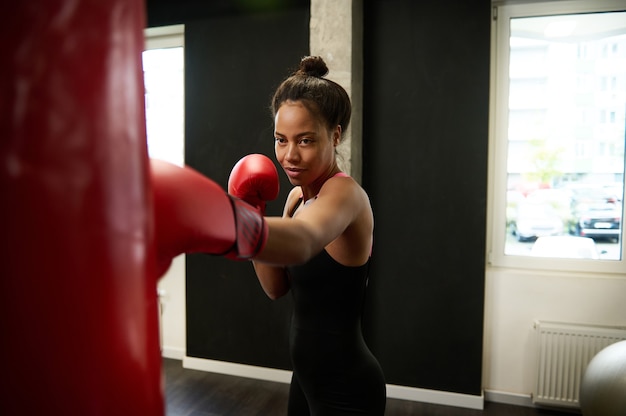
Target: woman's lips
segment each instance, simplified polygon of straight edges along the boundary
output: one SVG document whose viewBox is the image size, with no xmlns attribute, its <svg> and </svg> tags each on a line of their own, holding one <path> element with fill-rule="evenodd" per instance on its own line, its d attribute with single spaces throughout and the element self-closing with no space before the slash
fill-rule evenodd
<svg viewBox="0 0 626 416">
<path fill-rule="evenodd" d="M 284 169 L 288 176 L 292 178 L 296 178 L 301 175 L 301 173 L 305 170 L 298 168 L 288 167 L 284 168 Z"/>
</svg>

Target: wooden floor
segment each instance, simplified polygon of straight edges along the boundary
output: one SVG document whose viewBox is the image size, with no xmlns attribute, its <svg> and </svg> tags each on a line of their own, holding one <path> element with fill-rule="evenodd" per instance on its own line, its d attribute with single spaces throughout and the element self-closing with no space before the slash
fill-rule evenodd
<svg viewBox="0 0 626 416">
<path fill-rule="evenodd" d="M 183 369 L 181 360 L 163 359 L 167 412 L 167 416 L 285 416 L 289 384 L 270 382 L 187 369 Z M 387 399 L 386 416 L 518 416 L 571 416 L 577 413 L 565 413 L 552 410 L 539 409 L 486 402 L 484 411 L 392 399 Z"/>
</svg>

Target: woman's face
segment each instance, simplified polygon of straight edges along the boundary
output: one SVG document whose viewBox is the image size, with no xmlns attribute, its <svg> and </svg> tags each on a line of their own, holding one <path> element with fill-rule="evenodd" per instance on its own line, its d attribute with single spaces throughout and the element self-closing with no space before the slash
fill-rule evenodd
<svg viewBox="0 0 626 416">
<path fill-rule="evenodd" d="M 340 133 L 340 126 L 331 132 L 299 101 L 287 101 L 281 105 L 275 116 L 275 152 L 277 160 L 284 170 L 293 185 L 302 186 L 313 184 L 318 180 L 323 182 L 335 168 L 335 146 L 339 143 Z"/>
</svg>

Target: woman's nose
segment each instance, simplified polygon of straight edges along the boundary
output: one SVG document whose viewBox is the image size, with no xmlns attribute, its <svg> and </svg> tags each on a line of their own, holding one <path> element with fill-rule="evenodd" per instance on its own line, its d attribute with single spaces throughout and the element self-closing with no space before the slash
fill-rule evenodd
<svg viewBox="0 0 626 416">
<path fill-rule="evenodd" d="M 285 159 L 291 162 L 299 160 L 299 154 L 297 145 L 291 144 L 290 143 L 287 147 L 285 155 Z"/>
</svg>

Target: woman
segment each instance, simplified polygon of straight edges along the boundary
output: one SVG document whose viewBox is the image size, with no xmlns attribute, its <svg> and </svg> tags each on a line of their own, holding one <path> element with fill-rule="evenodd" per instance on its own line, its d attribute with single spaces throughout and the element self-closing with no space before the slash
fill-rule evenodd
<svg viewBox="0 0 626 416">
<path fill-rule="evenodd" d="M 378 363 L 364 342 L 361 330 L 361 317 L 373 237 L 373 216 L 368 196 L 358 183 L 340 170 L 336 158 L 336 148 L 341 142 L 350 122 L 351 106 L 347 92 L 335 82 L 323 78 L 329 71 L 321 57 L 304 57 L 297 71 L 280 85 L 274 94 L 271 107 L 275 123 L 275 155 L 294 187 L 287 198 L 282 218 L 266 218 L 269 234 L 265 247 L 252 261 L 262 288 L 271 299 L 276 299 L 291 291 L 294 301 L 294 311 L 291 324 L 290 347 L 293 369 L 288 408 L 289 415 L 344 415 L 348 414 L 383 415 L 386 397 L 384 376 Z"/>
</svg>

